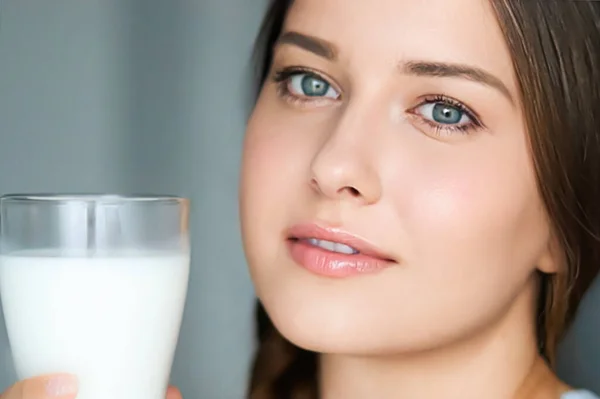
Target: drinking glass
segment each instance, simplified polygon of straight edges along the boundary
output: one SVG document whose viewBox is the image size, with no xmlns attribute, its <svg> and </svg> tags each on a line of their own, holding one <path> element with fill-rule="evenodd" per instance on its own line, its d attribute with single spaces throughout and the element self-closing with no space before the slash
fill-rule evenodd
<svg viewBox="0 0 600 399">
<path fill-rule="evenodd" d="M 0 198 L 0 293 L 11 350 L 19 379 L 50 373 L 65 372 L 77 375 L 79 379 L 79 399 L 164 399 L 180 328 L 187 290 L 190 261 L 190 251 L 188 225 L 189 203 L 187 199 L 171 196 L 43 195 L 6 195 Z"/>
</svg>

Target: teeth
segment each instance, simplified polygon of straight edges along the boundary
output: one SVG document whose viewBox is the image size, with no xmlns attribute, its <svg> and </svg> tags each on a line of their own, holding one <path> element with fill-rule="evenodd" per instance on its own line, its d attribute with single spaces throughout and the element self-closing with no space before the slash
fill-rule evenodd
<svg viewBox="0 0 600 399">
<path fill-rule="evenodd" d="M 311 245 L 322 248 L 329 251 L 334 252 L 351 255 L 357 254 L 360 252 L 347 245 L 339 243 L 324 240 L 314 239 L 316 238 L 311 238 L 307 240 Z"/>
</svg>

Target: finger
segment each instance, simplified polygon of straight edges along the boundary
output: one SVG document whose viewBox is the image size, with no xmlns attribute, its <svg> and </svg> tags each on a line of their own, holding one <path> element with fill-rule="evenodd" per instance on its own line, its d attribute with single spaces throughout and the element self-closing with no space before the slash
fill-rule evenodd
<svg viewBox="0 0 600 399">
<path fill-rule="evenodd" d="M 180 392 L 177 388 L 173 386 L 169 386 L 167 391 L 166 398 L 169 399 L 182 399 L 182 396 Z M 0 399 L 4 399 L 2 398 L 0 398 Z"/>
<path fill-rule="evenodd" d="M 77 377 L 66 374 L 52 374 L 28 379 L 18 382 L 6 390 L 0 397 L 0 399 L 75 399 L 78 387 Z"/>
</svg>

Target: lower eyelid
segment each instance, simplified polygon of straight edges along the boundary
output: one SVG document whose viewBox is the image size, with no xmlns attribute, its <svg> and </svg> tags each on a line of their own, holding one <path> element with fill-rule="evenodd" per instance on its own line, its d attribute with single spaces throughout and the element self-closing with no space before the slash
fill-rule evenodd
<svg viewBox="0 0 600 399">
<path fill-rule="evenodd" d="M 424 128 L 430 130 L 436 130 L 433 135 L 440 136 L 458 134 L 468 134 L 474 130 L 478 130 L 483 127 L 472 121 L 463 124 L 447 125 L 441 124 L 424 117 L 419 113 L 408 110 L 406 113 L 408 120 L 415 124 L 423 126 L 421 128 L 417 127 L 420 130 Z M 423 132 L 427 135 L 431 135 L 433 133 Z"/>
<path fill-rule="evenodd" d="M 471 109 L 465 105 L 460 102 L 454 100 L 452 101 L 456 101 L 456 104 L 449 102 L 448 105 L 452 107 L 460 110 L 465 117 L 469 118 L 468 124 L 472 124 L 479 127 L 483 127 L 484 126 L 480 119 L 475 112 L 471 111 Z M 428 103 L 430 104 L 437 103 L 444 103 L 444 99 L 442 98 L 437 99 L 427 100 L 412 108 L 413 111 L 424 105 Z M 415 113 L 421 117 L 424 117 L 420 113 L 416 112 L 411 113 Z M 468 123 L 463 123 L 464 126 Z M 434 120 L 432 123 L 436 123 Z"/>
<path fill-rule="evenodd" d="M 332 86 L 330 84 L 330 88 L 336 92 L 337 97 L 333 98 L 328 96 L 314 97 L 306 96 L 296 93 L 290 89 L 291 82 L 287 79 L 277 83 L 277 92 L 278 96 L 284 99 L 289 102 L 309 104 L 315 104 L 324 105 L 329 104 L 333 102 L 339 101 L 341 96 L 337 90 Z M 324 81 L 329 84 L 327 80 Z"/>
<path fill-rule="evenodd" d="M 291 93 L 290 93 L 288 87 L 284 87 L 288 84 L 285 82 L 279 82 L 277 89 L 277 95 L 283 100 L 288 103 L 298 107 L 318 107 L 327 105 L 336 100 L 326 97 L 319 97 L 313 98 L 301 96 Z"/>
</svg>

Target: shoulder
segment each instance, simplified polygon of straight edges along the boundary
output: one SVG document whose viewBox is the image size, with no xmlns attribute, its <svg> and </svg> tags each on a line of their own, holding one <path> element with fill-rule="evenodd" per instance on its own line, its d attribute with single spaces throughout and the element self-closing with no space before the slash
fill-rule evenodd
<svg viewBox="0 0 600 399">
<path fill-rule="evenodd" d="M 566 393 L 561 396 L 561 399 L 600 399 L 598 396 L 593 393 L 589 391 L 583 390 L 578 390 L 574 391 L 571 391 Z"/>
</svg>

